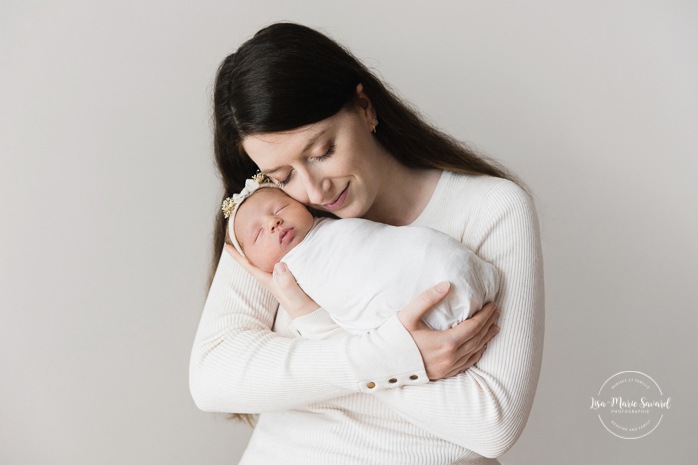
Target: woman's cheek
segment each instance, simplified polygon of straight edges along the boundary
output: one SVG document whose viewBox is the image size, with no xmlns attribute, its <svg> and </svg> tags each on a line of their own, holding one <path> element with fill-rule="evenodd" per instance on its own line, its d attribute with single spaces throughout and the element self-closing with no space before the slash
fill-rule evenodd
<svg viewBox="0 0 698 465">
<path fill-rule="evenodd" d="M 308 206 L 309 202 L 307 194 L 303 188 L 298 186 L 285 186 L 282 190 L 288 195 L 294 199 Z"/>
</svg>

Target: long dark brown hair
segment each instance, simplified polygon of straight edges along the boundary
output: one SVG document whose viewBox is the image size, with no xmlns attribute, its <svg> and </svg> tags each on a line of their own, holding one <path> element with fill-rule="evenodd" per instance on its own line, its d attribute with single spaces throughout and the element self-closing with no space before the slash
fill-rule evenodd
<svg viewBox="0 0 698 465">
<path fill-rule="evenodd" d="M 519 181 L 501 166 L 427 123 L 416 110 L 400 99 L 368 69 L 349 52 L 327 36 L 306 26 L 290 23 L 275 23 L 259 31 L 222 62 L 218 69 L 214 93 L 214 147 L 216 161 L 224 189 L 221 201 L 242 189 L 245 180 L 255 173 L 258 168 L 242 148 L 241 139 L 250 135 L 291 130 L 326 119 L 355 101 L 357 84 L 361 83 L 365 93 L 372 103 L 380 123 L 375 137 L 395 158 L 407 167 L 437 168 L 460 173 L 487 175 Z M 226 222 L 220 211 L 216 216 L 210 283 L 216 270 L 225 240 Z"/>
</svg>

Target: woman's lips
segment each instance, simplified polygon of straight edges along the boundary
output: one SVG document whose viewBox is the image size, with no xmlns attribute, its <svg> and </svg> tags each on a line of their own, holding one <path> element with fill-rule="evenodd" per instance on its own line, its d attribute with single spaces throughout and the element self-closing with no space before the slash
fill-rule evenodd
<svg viewBox="0 0 698 465">
<path fill-rule="evenodd" d="M 345 188 L 340 194 L 337 199 L 332 202 L 327 204 L 323 204 L 324 208 L 331 211 L 340 209 L 343 205 L 347 197 L 349 184 Z"/>
</svg>

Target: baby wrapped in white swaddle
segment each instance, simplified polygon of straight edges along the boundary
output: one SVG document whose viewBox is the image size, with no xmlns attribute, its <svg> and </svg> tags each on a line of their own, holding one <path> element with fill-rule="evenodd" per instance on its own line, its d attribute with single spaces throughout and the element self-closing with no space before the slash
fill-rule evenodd
<svg viewBox="0 0 698 465">
<path fill-rule="evenodd" d="M 493 266 L 482 260 L 456 240 L 445 234 L 425 227 L 396 227 L 357 218 L 335 220 L 326 218 L 317 220 L 302 242 L 282 257 L 302 289 L 331 315 L 333 320 L 349 332 L 360 333 L 377 327 L 423 291 L 439 281 L 448 281 L 452 284 L 451 291 L 443 301 L 423 317 L 423 321 L 433 329 L 446 329 L 470 317 L 487 302 L 494 300 L 498 287 L 498 275 Z"/>
<path fill-rule="evenodd" d="M 254 265 L 266 271 L 272 271 L 274 265 L 283 259 L 300 286 L 315 302 L 324 308 L 337 323 L 349 332 L 360 333 L 375 328 L 436 282 L 449 281 L 452 287 L 447 297 L 421 319 L 433 329 L 446 329 L 470 317 L 486 303 L 494 300 L 499 287 L 499 278 L 494 266 L 484 261 L 458 241 L 447 235 L 429 228 L 408 226 L 396 227 L 357 218 L 342 219 L 314 218 L 304 205 L 275 188 L 264 189 L 260 187 L 276 187 L 271 183 L 248 180 L 245 190 L 224 202 L 223 210 L 230 218 L 228 226 L 230 239 L 235 248 Z"/>
</svg>

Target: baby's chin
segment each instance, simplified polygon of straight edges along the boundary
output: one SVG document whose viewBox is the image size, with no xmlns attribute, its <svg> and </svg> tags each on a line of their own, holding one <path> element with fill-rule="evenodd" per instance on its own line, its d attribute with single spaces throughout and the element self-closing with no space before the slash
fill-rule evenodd
<svg viewBox="0 0 698 465">
<path fill-rule="evenodd" d="M 271 263 L 273 264 L 264 264 L 260 266 L 256 266 L 263 271 L 270 273 L 272 273 L 275 265 L 275 263 Z"/>
</svg>

